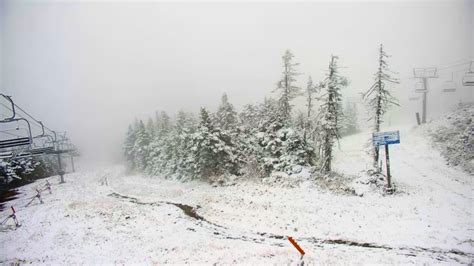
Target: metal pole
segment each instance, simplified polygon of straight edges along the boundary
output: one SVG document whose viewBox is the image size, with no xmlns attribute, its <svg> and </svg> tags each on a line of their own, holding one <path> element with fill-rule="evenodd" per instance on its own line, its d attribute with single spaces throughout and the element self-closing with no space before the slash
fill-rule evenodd
<svg viewBox="0 0 474 266">
<path fill-rule="evenodd" d="M 60 176 L 60 183 L 65 183 L 64 178 L 64 173 L 62 169 L 61 157 L 59 152 L 57 153 L 58 165 L 58 169 L 59 167 L 58 173 Z"/>
<path fill-rule="evenodd" d="M 388 189 L 391 189 L 391 179 L 390 170 L 389 153 L 389 145 L 387 144 L 385 144 L 386 161 L 386 165 L 387 179 L 387 185 Z"/>
<path fill-rule="evenodd" d="M 73 155 L 72 157 L 71 155 L 71 160 L 72 172 L 75 172 L 74 159 Z"/>
<path fill-rule="evenodd" d="M 427 89 L 428 91 L 427 84 L 427 78 L 425 77 L 421 80 L 423 80 L 424 89 L 423 96 L 422 119 L 422 123 L 426 123 L 426 119 L 427 105 Z"/>
<path fill-rule="evenodd" d="M 420 116 L 418 112 L 416 112 L 417 125 L 419 126 L 421 124 L 420 120 Z"/>
</svg>

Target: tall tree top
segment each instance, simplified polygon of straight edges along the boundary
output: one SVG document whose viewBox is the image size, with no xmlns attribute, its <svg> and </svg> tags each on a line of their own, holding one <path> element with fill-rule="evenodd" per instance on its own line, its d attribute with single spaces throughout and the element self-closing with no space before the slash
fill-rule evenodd
<svg viewBox="0 0 474 266">
<path fill-rule="evenodd" d="M 237 114 L 232 104 L 229 103 L 228 98 L 226 93 L 225 92 L 222 96 L 220 106 L 219 104 L 218 110 L 216 114 L 217 123 L 222 129 L 227 130 L 232 128 L 236 126 L 237 122 Z"/>
<path fill-rule="evenodd" d="M 298 63 L 293 62 L 294 55 L 292 54 L 290 50 L 286 50 L 286 51 L 282 58 L 283 60 L 283 67 L 282 78 L 277 82 L 277 87 L 274 91 L 279 93 L 278 101 L 279 105 L 279 112 L 284 122 L 287 123 L 289 122 L 291 115 L 291 110 L 292 108 L 291 101 L 298 96 L 301 95 L 301 88 L 295 85 L 296 77 L 299 73 L 295 70 Z"/>
</svg>

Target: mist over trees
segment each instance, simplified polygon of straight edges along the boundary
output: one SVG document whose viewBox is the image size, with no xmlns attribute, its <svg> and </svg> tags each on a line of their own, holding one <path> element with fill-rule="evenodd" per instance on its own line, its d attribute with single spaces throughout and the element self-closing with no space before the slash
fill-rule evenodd
<svg viewBox="0 0 474 266">
<path fill-rule="evenodd" d="M 343 106 L 343 92 L 348 85 L 348 80 L 339 73 L 338 56 L 331 56 L 327 72 L 322 80 L 316 83 L 309 77 L 304 91 L 296 85 L 298 73 L 295 57 L 290 50 L 286 50 L 282 58 L 282 75 L 273 92 L 275 97 L 266 97 L 259 103 L 245 105 L 240 112 L 235 109 L 228 96 L 224 93 L 215 113 L 203 106 L 198 114 L 180 111 L 174 116 L 168 115 L 165 111 L 157 112 L 154 118 L 148 118 L 146 126 L 142 120 L 137 120 L 129 126 L 123 147 L 124 155 L 130 169 L 154 175 L 174 176 L 178 178 L 192 178 L 207 179 L 214 176 L 226 175 L 264 177 L 274 172 L 284 172 L 288 174 L 299 173 L 306 166 L 326 174 L 330 172 L 333 155 L 332 149 L 342 134 L 346 135 L 358 132 L 357 113 L 353 105 L 348 105 L 345 110 L 348 116 L 344 117 Z M 298 97 L 304 97 L 306 102 L 304 111 L 294 111 L 293 100 Z"/>
</svg>

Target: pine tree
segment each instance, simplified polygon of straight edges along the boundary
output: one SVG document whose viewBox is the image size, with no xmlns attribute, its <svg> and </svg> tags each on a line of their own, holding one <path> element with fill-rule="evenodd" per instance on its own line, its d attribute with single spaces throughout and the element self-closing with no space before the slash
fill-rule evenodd
<svg viewBox="0 0 474 266">
<path fill-rule="evenodd" d="M 193 153 L 189 161 L 192 163 L 193 175 L 195 177 L 207 178 L 211 176 L 217 176 L 227 173 L 234 174 L 238 174 L 238 164 L 237 151 L 231 137 L 220 129 L 213 121 L 212 116 L 205 108 L 201 108 L 200 115 L 200 124 L 197 130 L 192 136 L 192 140 L 191 150 Z"/>
<path fill-rule="evenodd" d="M 265 98 L 263 102 L 259 106 L 258 111 L 259 125 L 258 127 L 260 132 L 275 132 L 280 129 L 284 126 L 285 122 L 284 118 L 280 114 L 279 103 L 272 98 Z"/>
<path fill-rule="evenodd" d="M 220 105 L 219 106 L 216 115 L 217 123 L 220 127 L 221 129 L 226 130 L 233 128 L 235 129 L 237 122 L 237 114 L 232 104 L 229 103 L 228 98 L 226 93 L 225 92 L 222 96 Z"/>
<path fill-rule="evenodd" d="M 323 97 L 324 102 L 320 107 L 320 111 L 318 118 L 321 130 L 323 159 L 322 170 L 327 173 L 331 171 L 332 157 L 333 157 L 332 150 L 334 142 L 340 137 L 340 121 L 342 117 L 341 102 L 342 100 L 341 89 L 347 86 L 347 79 L 339 75 L 337 63 L 338 56 L 331 56 L 331 60 L 329 65 L 329 69 L 324 82 L 326 89 L 326 93 Z"/>
<path fill-rule="evenodd" d="M 195 132 L 195 128 L 194 121 L 191 114 L 188 114 L 183 111 L 179 111 L 177 117 L 175 127 L 175 134 L 173 142 L 175 143 L 175 154 L 174 156 L 176 159 L 177 174 L 182 175 L 193 172 L 189 166 L 188 162 L 190 159 L 189 152 L 191 144 L 192 133 Z"/>
<path fill-rule="evenodd" d="M 150 137 L 154 137 L 155 135 L 156 130 L 155 125 L 152 119 L 150 118 L 148 118 L 148 119 L 145 129 L 146 127 L 146 130 Z"/>
<path fill-rule="evenodd" d="M 158 130 L 158 134 L 165 135 L 166 135 L 170 132 L 171 128 L 171 123 L 170 118 L 166 112 L 165 111 L 161 111 L 159 115 L 157 120 L 158 124 L 157 123 Z"/>
<path fill-rule="evenodd" d="M 151 139 L 145 128 L 144 123 L 140 120 L 136 129 L 135 135 L 136 137 L 133 149 L 134 160 L 134 164 L 137 169 L 141 171 L 143 171 L 146 169 L 148 160 L 148 153 L 149 149 L 148 145 L 150 144 Z"/>
<path fill-rule="evenodd" d="M 284 67 L 282 78 L 277 84 L 275 91 L 279 92 L 278 102 L 279 106 L 279 113 L 282 118 L 284 123 L 287 124 L 290 122 L 292 106 L 291 101 L 295 98 L 300 95 L 301 88 L 295 85 L 296 77 L 298 74 L 295 69 L 298 64 L 293 62 L 294 55 L 292 54 L 290 50 L 287 50 L 282 58 L 283 60 L 283 69 Z"/>
<path fill-rule="evenodd" d="M 126 160 L 129 165 L 130 169 L 134 169 L 135 168 L 134 161 L 134 157 L 133 150 L 135 143 L 136 137 L 135 133 L 135 129 L 130 125 L 129 125 L 124 143 L 123 148 L 124 155 Z"/>
<path fill-rule="evenodd" d="M 242 124 L 246 130 L 254 130 L 258 128 L 260 119 L 259 118 L 259 109 L 258 105 L 254 104 L 246 104 L 239 115 L 240 120 Z"/>
<path fill-rule="evenodd" d="M 391 93 L 388 87 L 389 84 L 398 84 L 398 79 L 392 76 L 393 72 L 389 69 L 387 61 L 389 55 L 387 55 L 383 48 L 383 44 L 380 44 L 379 52 L 378 69 L 374 76 L 375 81 L 368 91 L 363 94 L 363 98 L 371 111 L 371 119 L 374 123 L 374 132 L 380 132 L 380 127 L 383 120 L 383 116 L 392 105 L 400 106 L 399 105 L 396 99 Z M 377 170 L 377 166 L 379 158 L 379 147 L 375 145 L 373 154 L 374 166 Z"/>
</svg>

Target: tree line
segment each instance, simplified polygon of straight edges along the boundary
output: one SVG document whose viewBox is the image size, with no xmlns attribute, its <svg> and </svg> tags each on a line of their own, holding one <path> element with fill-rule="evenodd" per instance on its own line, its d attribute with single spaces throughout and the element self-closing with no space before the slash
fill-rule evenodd
<svg viewBox="0 0 474 266">
<path fill-rule="evenodd" d="M 213 176 L 228 175 L 264 177 L 276 171 L 290 174 L 299 172 L 304 166 L 312 166 L 326 174 L 331 171 L 334 145 L 342 135 L 348 135 L 358 132 L 357 113 L 355 106 L 349 102 L 342 108 L 343 92 L 348 86 L 348 80 L 340 74 L 337 56 L 331 56 L 324 78 L 315 84 L 309 76 L 305 90 L 297 86 L 298 66 L 291 51 L 287 50 L 282 58 L 282 75 L 275 88 L 276 98 L 266 98 L 260 103 L 246 105 L 238 113 L 224 92 L 217 110 L 212 112 L 203 106 L 198 114 L 179 111 L 173 119 L 164 111 L 158 112 L 146 122 L 136 119 L 128 128 L 123 147 L 124 155 L 130 169 L 154 175 L 160 175 L 206 179 Z M 375 76 L 375 83 L 363 96 L 371 111 L 374 122 L 374 130 L 379 131 L 383 115 L 391 104 L 396 104 L 396 100 L 389 92 L 386 82 L 397 82 L 388 73 L 386 55 L 381 44 L 380 48 L 379 69 Z M 305 111 L 295 112 L 292 102 L 296 98 L 304 95 L 306 102 Z M 378 154 L 378 150 L 374 150 L 374 160 L 378 160 Z"/>
</svg>

